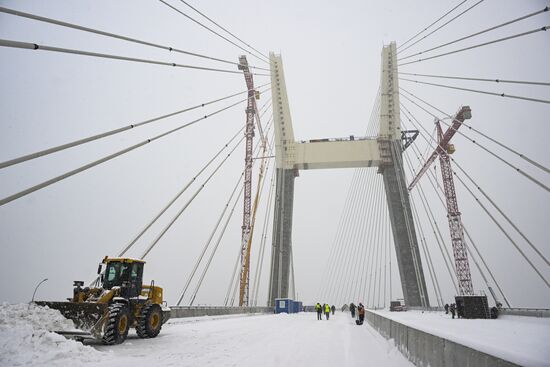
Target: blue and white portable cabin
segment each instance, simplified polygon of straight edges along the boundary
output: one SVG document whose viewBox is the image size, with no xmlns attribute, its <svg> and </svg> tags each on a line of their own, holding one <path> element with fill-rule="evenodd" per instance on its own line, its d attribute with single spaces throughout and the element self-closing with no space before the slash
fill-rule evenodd
<svg viewBox="0 0 550 367">
<path fill-rule="evenodd" d="M 287 298 L 276 298 L 275 301 L 275 313 L 292 313 L 293 309 L 293 303 L 291 299 Z"/>
</svg>

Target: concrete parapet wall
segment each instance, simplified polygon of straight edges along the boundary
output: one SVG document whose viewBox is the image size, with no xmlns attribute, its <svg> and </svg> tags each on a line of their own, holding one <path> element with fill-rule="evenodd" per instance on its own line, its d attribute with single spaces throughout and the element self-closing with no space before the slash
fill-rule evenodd
<svg viewBox="0 0 550 367">
<path fill-rule="evenodd" d="M 208 307 L 200 306 L 171 306 L 170 317 L 173 318 L 181 318 L 190 317 L 209 316 L 226 315 L 241 314 L 268 313 L 274 313 L 274 307 L 220 307 L 212 306 Z"/>
<path fill-rule="evenodd" d="M 524 316 L 533 317 L 546 318 L 550 318 L 550 309 L 543 309 L 523 308 L 502 308 L 499 312 L 500 315 L 507 315 Z"/>
<path fill-rule="evenodd" d="M 372 312 L 366 310 L 366 318 L 369 324 L 387 339 L 393 339 L 396 346 L 401 353 L 417 366 L 426 367 L 430 366 L 447 367 L 507 367 L 518 366 L 515 364 L 501 359 L 454 342 L 410 327 Z"/>
</svg>

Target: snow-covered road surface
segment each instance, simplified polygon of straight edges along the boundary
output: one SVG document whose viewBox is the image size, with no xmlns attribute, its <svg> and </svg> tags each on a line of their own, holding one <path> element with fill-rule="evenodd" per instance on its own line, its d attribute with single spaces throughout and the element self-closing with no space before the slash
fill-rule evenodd
<svg viewBox="0 0 550 367">
<path fill-rule="evenodd" d="M 163 329 L 159 337 L 151 340 L 140 340 L 134 336 L 121 345 L 115 346 L 94 346 L 97 350 L 110 353 L 109 358 L 114 362 L 136 366 L 206 366 L 210 365 L 223 366 L 252 366 L 256 367 L 295 366 L 331 367 L 348 366 L 412 366 L 393 345 L 367 325 L 357 326 L 348 314 L 337 313 L 328 320 L 317 321 L 314 313 L 301 313 L 299 314 L 261 315 L 237 317 L 182 319 L 171 320 Z"/>
<path fill-rule="evenodd" d="M 28 310 L 27 305 L 12 305 L 2 304 L 0 308 L 0 366 L 133 366 L 237 366 L 241 367 L 310 366 L 316 367 L 379 366 L 395 367 L 412 365 L 395 347 L 367 325 L 356 326 L 349 313 L 337 313 L 328 320 L 317 321 L 314 313 L 267 315 L 206 317 L 174 319 L 164 325 L 159 336 L 153 339 L 139 339 L 133 330 L 122 345 L 105 346 L 95 342 L 84 345 L 47 331 L 50 327 L 57 327 L 62 317 L 51 310 Z"/>
</svg>

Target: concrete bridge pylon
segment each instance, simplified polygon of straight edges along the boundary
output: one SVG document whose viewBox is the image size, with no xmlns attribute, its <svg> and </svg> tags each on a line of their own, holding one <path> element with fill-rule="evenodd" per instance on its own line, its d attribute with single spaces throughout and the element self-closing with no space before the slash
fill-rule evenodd
<svg viewBox="0 0 550 367">
<path fill-rule="evenodd" d="M 403 148 L 400 122 L 399 89 L 397 74 L 396 46 L 394 42 L 382 48 L 380 125 L 378 137 L 373 137 L 342 139 L 321 139 L 299 142 L 295 141 L 281 56 L 270 52 L 272 101 L 275 132 L 276 183 L 271 262 L 268 305 L 273 306 L 276 298 L 287 298 L 289 294 L 289 282 L 292 246 L 292 227 L 294 188 L 294 181 L 300 170 L 342 168 L 378 167 L 378 172 L 383 178 L 404 299 L 407 306 L 420 307 L 429 306 L 429 302 L 415 228 L 411 210 L 402 158 Z"/>
</svg>

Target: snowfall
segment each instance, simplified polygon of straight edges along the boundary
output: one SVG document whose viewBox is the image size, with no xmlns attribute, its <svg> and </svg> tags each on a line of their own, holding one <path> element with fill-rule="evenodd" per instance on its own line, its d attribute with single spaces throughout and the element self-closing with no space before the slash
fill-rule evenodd
<svg viewBox="0 0 550 367">
<path fill-rule="evenodd" d="M 105 346 L 95 341 L 82 343 L 67 339 L 51 331 L 75 329 L 72 322 L 63 318 L 57 311 L 25 304 L 10 305 L 5 303 L 0 306 L 0 366 L 103 366 L 107 364 L 119 366 L 257 366 L 312 366 L 316 367 L 355 366 L 412 366 L 394 345 L 392 340 L 386 340 L 367 324 L 358 327 L 348 313 L 337 312 L 327 320 L 318 321 L 313 313 L 265 315 L 201 317 L 169 320 L 163 327 L 159 337 L 152 339 L 139 339 L 132 330 L 123 345 Z M 451 339 L 526 366 L 550 366 L 550 320 L 509 316 L 496 320 L 453 320 L 440 314 L 412 312 L 390 314 L 402 322 L 433 333 L 444 333 Z M 483 323 L 492 322 L 492 333 Z"/>
</svg>

